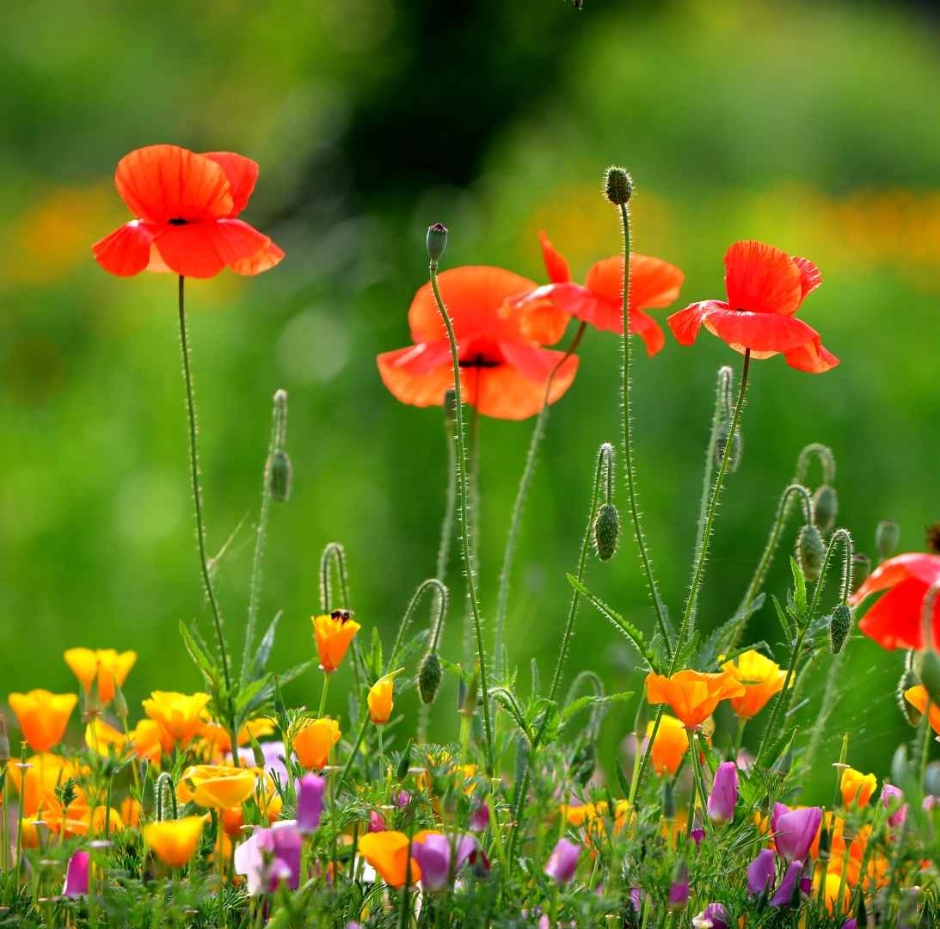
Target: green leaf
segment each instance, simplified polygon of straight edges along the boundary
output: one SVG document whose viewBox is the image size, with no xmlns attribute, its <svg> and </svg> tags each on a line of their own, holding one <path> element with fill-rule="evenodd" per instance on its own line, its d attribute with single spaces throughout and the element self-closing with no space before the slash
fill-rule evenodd
<svg viewBox="0 0 940 929">
<path fill-rule="evenodd" d="M 250 718 L 262 709 L 266 703 L 270 703 L 274 696 L 274 675 L 269 673 L 247 685 L 239 691 L 235 703 L 236 715 L 240 723 Z"/>
<path fill-rule="evenodd" d="M 614 768 L 616 772 L 618 784 L 625 800 L 630 797 L 630 786 L 627 780 L 619 758 L 615 758 L 614 763 Z"/>
<path fill-rule="evenodd" d="M 313 660 L 309 660 L 300 664 L 296 665 L 284 672 L 278 675 L 278 681 L 281 686 L 297 678 L 306 672 L 313 664 Z"/>
<path fill-rule="evenodd" d="M 383 672 L 383 655 L 381 638 L 377 628 L 373 626 L 372 642 L 370 656 L 369 660 L 374 680 L 376 680 L 382 676 Z"/>
<path fill-rule="evenodd" d="M 274 644 L 276 631 L 278 623 L 284 611 L 279 610 L 274 616 L 263 637 L 258 647 L 255 657 L 250 677 L 251 680 L 256 680 L 262 676 Z"/>
<path fill-rule="evenodd" d="M 777 616 L 784 631 L 791 641 L 794 635 L 794 629 L 788 611 L 782 606 L 777 598 L 773 595 L 772 600 Z"/>
<path fill-rule="evenodd" d="M 616 702 L 624 702 L 628 700 L 633 696 L 633 692 L 620 692 L 613 694 L 600 697 L 591 695 L 581 697 L 569 704 L 562 710 L 561 717 L 562 724 L 567 723 L 572 717 L 586 708 Z"/>
<path fill-rule="evenodd" d="M 797 613 L 801 617 L 806 612 L 807 606 L 806 580 L 798 562 L 795 558 L 791 556 L 790 563 L 794 581 L 794 606 Z"/>
<path fill-rule="evenodd" d="M 184 620 L 180 620 L 179 628 L 184 644 L 192 659 L 203 675 L 210 689 L 217 690 L 219 686 L 220 676 L 220 670 L 211 658 L 196 632 L 189 627 Z"/>
</svg>

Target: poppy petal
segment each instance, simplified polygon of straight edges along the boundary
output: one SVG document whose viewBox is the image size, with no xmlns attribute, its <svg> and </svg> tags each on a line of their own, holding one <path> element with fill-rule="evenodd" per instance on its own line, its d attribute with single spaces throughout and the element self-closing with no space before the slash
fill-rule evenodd
<svg viewBox="0 0 940 929">
<path fill-rule="evenodd" d="M 220 255 L 216 247 L 216 239 L 212 232 L 213 223 L 189 223 L 181 226 L 166 226 L 155 239 L 155 245 L 166 265 L 175 273 L 186 277 L 201 278 L 209 278 L 219 273 L 225 266 L 225 261 Z"/>
<path fill-rule="evenodd" d="M 740 347 L 758 352 L 790 352 L 814 341 L 818 344 L 819 336 L 810 326 L 796 318 L 775 313 L 739 311 L 712 306 L 703 313 L 702 322 L 710 331 L 733 347 Z"/>
<path fill-rule="evenodd" d="M 818 374 L 827 372 L 839 364 L 840 360 L 825 348 L 818 338 L 794 350 L 785 352 L 784 356 L 787 363 L 792 368 L 810 373 Z"/>
<path fill-rule="evenodd" d="M 816 264 L 809 259 L 801 257 L 795 257 L 791 260 L 796 264 L 800 271 L 801 275 L 802 299 L 805 299 L 807 295 L 819 287 L 822 282 L 822 276 L 820 271 Z"/>
<path fill-rule="evenodd" d="M 243 211 L 254 189 L 259 173 L 259 166 L 255 161 L 239 154 L 228 152 L 209 152 L 201 156 L 218 164 L 224 172 L 230 185 L 233 204 L 229 217 L 234 217 Z"/>
<path fill-rule="evenodd" d="M 665 337 L 662 329 L 654 319 L 640 310 L 631 309 L 629 319 L 630 332 L 639 335 L 644 342 L 648 356 L 652 357 L 662 350 L 665 344 Z"/>
<path fill-rule="evenodd" d="M 238 273 L 244 275 L 255 275 L 270 269 L 280 263 L 285 256 L 285 252 L 270 239 L 263 248 L 248 258 L 240 259 L 230 264 L 231 269 Z"/>
<path fill-rule="evenodd" d="M 228 216 L 235 206 L 229 182 L 222 167 L 214 161 L 175 145 L 155 145 L 136 150 L 123 157 L 117 167 L 115 182 L 119 194 L 136 217 L 155 222 L 167 222 L 174 219 L 195 221 Z"/>
<path fill-rule="evenodd" d="M 601 331 L 622 332 L 622 309 L 619 302 L 614 302 L 598 296 L 585 287 L 575 283 L 559 283 L 538 289 L 533 296 L 541 293 L 550 296 L 555 306 L 567 314 L 588 323 Z"/>
<path fill-rule="evenodd" d="M 803 299 L 802 270 L 787 253 L 766 244 L 754 241 L 735 242 L 727 251 L 724 260 L 726 271 L 725 280 L 729 306 L 734 310 L 742 310 L 754 313 L 767 313 L 791 315 L 797 311 Z"/>
<path fill-rule="evenodd" d="M 668 316 L 667 323 L 680 345 L 691 346 L 696 340 L 705 317 L 712 309 L 727 309 L 727 304 L 719 301 L 705 301 L 698 303 L 692 304 L 682 310 Z"/>
<path fill-rule="evenodd" d="M 154 226 L 135 220 L 124 225 L 93 245 L 92 249 L 95 260 L 106 270 L 117 276 L 133 276 L 144 270 L 148 264 L 155 231 Z"/>
<path fill-rule="evenodd" d="M 436 340 L 435 342 L 423 343 L 378 355 L 377 362 L 381 379 L 390 392 L 401 402 L 420 407 L 442 405 L 446 391 L 454 386 L 453 372 L 449 344 L 446 340 Z"/>
<path fill-rule="evenodd" d="M 678 267 L 658 258 L 637 254 L 633 254 L 630 263 L 630 309 L 664 308 L 670 305 L 677 299 L 684 280 L 684 274 Z"/>
<path fill-rule="evenodd" d="M 269 238 L 250 225 L 239 219 L 223 219 L 209 226 L 216 249 L 225 264 L 234 269 L 245 268 L 240 273 L 259 273 L 251 268 L 256 255 L 263 264 L 267 256 L 269 246 L 273 244 Z M 265 270 L 278 262 L 284 253 L 275 246 L 280 257 L 259 270 Z"/>
<path fill-rule="evenodd" d="M 594 294 L 616 304 L 622 304 L 623 276 L 623 261 L 618 255 L 595 263 L 588 271 L 585 281 L 586 288 Z"/>
<path fill-rule="evenodd" d="M 867 636 L 886 649 L 919 649 L 924 648 L 922 622 L 923 601 L 929 586 L 916 579 L 910 579 L 900 582 L 873 604 L 859 623 L 859 629 Z M 934 602 L 933 633 L 935 641 L 940 633 L 940 597 Z"/>
<path fill-rule="evenodd" d="M 544 231 L 540 231 L 539 236 L 544 262 L 549 279 L 553 284 L 571 281 L 570 266 L 567 260 L 556 250 Z"/>
<path fill-rule="evenodd" d="M 869 595 L 894 586 L 909 578 L 915 578 L 927 586 L 940 583 L 940 555 L 921 553 L 906 553 L 889 559 L 878 566 L 849 599 L 849 604 L 855 607 Z"/>
</svg>

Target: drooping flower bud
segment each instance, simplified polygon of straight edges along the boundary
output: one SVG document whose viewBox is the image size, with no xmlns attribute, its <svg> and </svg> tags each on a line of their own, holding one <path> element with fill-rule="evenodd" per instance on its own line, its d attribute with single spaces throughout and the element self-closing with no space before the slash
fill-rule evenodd
<svg viewBox="0 0 940 929">
<path fill-rule="evenodd" d="M 922 719 L 922 714 L 911 703 L 906 700 L 904 695 L 907 690 L 917 685 L 918 681 L 912 667 L 906 666 L 899 681 L 896 692 L 896 698 L 899 706 L 903 714 L 910 725 L 915 728 L 919 726 Z"/>
<path fill-rule="evenodd" d="M 923 653 L 921 660 L 920 673 L 921 681 L 926 689 L 931 705 L 940 706 L 940 656 L 932 648 Z"/>
<path fill-rule="evenodd" d="M 814 523 L 821 533 L 826 534 L 830 532 L 835 525 L 838 509 L 838 497 L 834 488 L 828 484 L 823 484 L 818 487 L 813 496 L 814 508 Z"/>
<path fill-rule="evenodd" d="M 743 438 L 740 423 L 735 431 L 730 447 L 726 469 L 727 473 L 735 473 L 740 465 L 743 454 Z M 716 436 L 715 451 L 715 460 L 719 468 L 728 446 L 731 421 L 727 418 L 721 425 Z"/>
<path fill-rule="evenodd" d="M 427 233 L 426 241 L 429 258 L 432 263 L 436 265 L 446 248 L 448 236 L 448 228 L 441 223 L 436 223 L 429 226 Z"/>
<path fill-rule="evenodd" d="M 899 525 L 893 520 L 883 520 L 877 525 L 875 538 L 876 544 L 876 549 L 880 557 L 884 559 L 890 557 L 894 552 L 898 545 L 900 537 L 900 532 Z"/>
<path fill-rule="evenodd" d="M 813 582 L 819 579 L 822 569 L 825 552 L 825 543 L 816 525 L 808 524 L 802 527 L 798 536 L 796 550 L 798 562 L 807 581 Z"/>
<path fill-rule="evenodd" d="M 616 552 L 619 543 L 620 523 L 618 509 L 612 504 L 608 503 L 600 506 L 593 528 L 593 534 L 595 547 L 598 557 L 602 561 L 609 561 Z"/>
<path fill-rule="evenodd" d="M 633 190 L 633 183 L 631 175 L 623 167 L 612 166 L 607 169 L 605 184 L 605 195 L 612 204 L 620 206 L 627 204 L 631 198 Z"/>
<path fill-rule="evenodd" d="M 866 554 L 858 552 L 854 554 L 852 558 L 852 592 L 854 593 L 868 577 L 871 572 L 871 558 Z"/>
<path fill-rule="evenodd" d="M 842 649 L 851 629 L 852 623 L 852 612 L 849 606 L 844 602 L 837 605 L 830 616 L 828 625 L 831 654 L 838 654 Z"/>
<path fill-rule="evenodd" d="M 737 768 L 734 762 L 723 762 L 717 769 L 715 773 L 711 792 L 708 798 L 706 810 L 709 819 L 715 824 L 724 824 L 732 821 L 737 800 L 738 788 L 738 775 Z"/>
<path fill-rule="evenodd" d="M 440 660 L 436 652 L 432 651 L 426 654 L 421 663 L 418 674 L 418 688 L 421 700 L 424 704 L 429 705 L 435 701 L 442 679 L 442 668 Z"/>
</svg>

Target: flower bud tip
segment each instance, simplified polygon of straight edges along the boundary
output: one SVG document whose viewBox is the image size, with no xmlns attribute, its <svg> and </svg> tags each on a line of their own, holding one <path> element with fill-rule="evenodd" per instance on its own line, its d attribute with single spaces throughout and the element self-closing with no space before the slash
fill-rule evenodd
<svg viewBox="0 0 940 929">
<path fill-rule="evenodd" d="M 446 248 L 448 236 L 448 228 L 441 223 L 435 223 L 428 227 L 426 241 L 429 258 L 435 265 L 439 260 Z"/>
<path fill-rule="evenodd" d="M 630 201 L 633 191 L 633 181 L 631 175 L 623 167 L 612 166 L 607 169 L 605 181 L 605 195 L 612 204 L 620 206 L 626 205 Z"/>
</svg>

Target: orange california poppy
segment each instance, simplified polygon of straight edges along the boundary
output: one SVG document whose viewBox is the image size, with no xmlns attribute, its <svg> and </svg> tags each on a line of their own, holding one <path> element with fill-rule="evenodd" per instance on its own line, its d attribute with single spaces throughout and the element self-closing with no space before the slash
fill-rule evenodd
<svg viewBox="0 0 940 929">
<path fill-rule="evenodd" d="M 9 696 L 9 703 L 16 716 L 25 741 L 33 751 L 42 753 L 58 744 L 64 736 L 70 716 L 79 699 L 74 694 L 56 695 L 44 689 L 37 689 L 25 694 L 12 692 Z"/>
<path fill-rule="evenodd" d="M 537 288 L 535 282 L 498 267 L 467 266 L 446 270 L 438 276 L 441 292 L 454 326 L 458 344 L 463 400 L 484 415 L 499 419 L 522 420 L 541 411 L 549 378 L 566 354 L 542 347 L 559 341 L 568 317 L 545 299 L 522 309 L 511 301 Z M 430 285 L 426 283 L 417 293 L 408 312 L 413 346 L 380 354 L 377 360 L 381 378 L 393 395 L 403 403 L 421 407 L 444 405 L 445 393 L 455 385 L 449 343 Z M 572 354 L 563 363 L 552 380 L 548 403 L 556 402 L 570 387 L 578 368 L 578 358 Z"/>
<path fill-rule="evenodd" d="M 867 806 L 877 785 L 876 775 L 872 773 L 864 774 L 853 768 L 847 768 L 843 770 L 840 782 L 840 789 L 843 801 L 843 805 L 847 808 L 854 805 L 861 807 Z"/>
<path fill-rule="evenodd" d="M 106 758 L 113 753 L 118 756 L 123 753 L 129 739 L 124 733 L 107 723 L 99 716 L 95 716 L 85 727 L 85 743 L 89 749 Z"/>
<path fill-rule="evenodd" d="M 929 714 L 929 721 L 932 728 L 940 735 L 940 707 L 931 701 L 929 699 L 925 685 L 917 685 L 904 691 L 904 698 L 922 714 L 926 712 L 928 703 L 930 703 Z"/>
<path fill-rule="evenodd" d="M 320 770 L 328 764 L 331 750 L 341 737 L 341 732 L 337 721 L 327 717 L 310 720 L 294 737 L 293 747 L 298 759 L 304 768 Z"/>
<path fill-rule="evenodd" d="M 128 651 L 119 653 L 113 649 L 103 649 L 73 648 L 64 652 L 64 659 L 83 687 L 87 694 L 92 684 L 97 679 L 99 701 L 103 705 L 107 705 L 113 700 L 116 687 L 122 687 L 137 658 L 136 652 Z"/>
<path fill-rule="evenodd" d="M 185 769 L 179 780 L 178 798 L 185 803 L 193 802 L 202 807 L 213 809 L 227 809 L 241 804 L 253 794 L 261 772 L 254 768 L 235 767 L 230 765 L 192 765 Z"/>
<path fill-rule="evenodd" d="M 358 852 L 376 871 L 386 883 L 395 888 L 399 888 L 405 883 L 408 855 L 409 837 L 403 833 L 387 830 L 363 835 L 358 839 Z M 409 884 L 420 880 L 421 871 L 413 857 L 410 863 Z"/>
<path fill-rule="evenodd" d="M 146 844 L 157 858 L 171 867 L 180 868 L 187 864 L 197 850 L 207 816 L 188 816 L 180 819 L 146 824 L 143 828 L 143 837 Z"/>
<path fill-rule="evenodd" d="M 664 714 L 661 718 L 659 727 L 652 745 L 651 756 L 654 771 L 661 776 L 665 774 L 672 776 L 676 774 L 689 747 L 688 734 L 684 725 L 674 717 Z M 647 728 L 647 739 L 651 734 L 655 724 L 651 721 Z"/>
<path fill-rule="evenodd" d="M 187 695 L 176 692 L 153 691 L 150 698 L 143 700 L 143 707 L 146 715 L 158 724 L 163 749 L 169 753 L 175 744 L 184 747 L 197 735 L 203 723 L 202 715 L 211 699 L 210 695 L 203 693 Z"/>
<path fill-rule="evenodd" d="M 559 309 L 603 331 L 623 333 L 622 295 L 623 291 L 623 258 L 613 257 L 597 262 L 589 269 L 583 286 L 572 282 L 569 263 L 555 248 L 543 230 L 539 234 L 545 264 L 551 283 L 534 291 L 523 299 L 525 304 L 538 299 L 550 298 Z M 675 266 L 658 258 L 631 253 L 630 261 L 629 326 L 631 332 L 643 338 L 649 356 L 657 354 L 664 346 L 665 338 L 660 325 L 643 310 L 667 307 L 677 299 L 684 277 L 683 272 Z"/>
<path fill-rule="evenodd" d="M 774 247 L 755 241 L 744 241 L 732 244 L 724 255 L 727 301 L 712 300 L 695 303 L 669 317 L 668 323 L 678 342 L 683 345 L 693 345 L 702 326 L 741 353 L 750 349 L 752 358 L 761 359 L 782 353 L 788 366 L 811 373 L 824 373 L 837 365 L 840 361 L 821 345 L 819 333 L 795 317 L 806 296 L 822 284 L 821 272 L 809 259 L 793 257 Z"/>
<path fill-rule="evenodd" d="M 152 719 L 147 718 L 139 721 L 136 726 L 128 735 L 129 742 L 139 760 L 146 760 L 155 765 L 160 763 L 163 750 L 163 734 L 159 724 Z"/>
<path fill-rule="evenodd" d="M 361 627 L 359 623 L 349 618 L 349 614 L 343 611 L 337 611 L 332 614 L 323 614 L 312 618 L 316 646 L 321 669 L 328 674 L 334 672 L 339 668 L 354 637 Z"/>
<path fill-rule="evenodd" d="M 731 699 L 731 706 L 734 713 L 742 719 L 750 719 L 762 710 L 772 697 L 782 690 L 787 674 L 778 664 L 755 650 L 749 650 L 738 655 L 736 659 L 723 664 L 722 669 L 728 672 L 744 686 L 745 694 Z"/>
<path fill-rule="evenodd" d="M 225 152 L 197 154 L 175 145 L 160 144 L 138 149 L 120 159 L 114 180 L 119 194 L 136 218 L 93 245 L 93 256 L 104 269 L 117 276 L 132 276 L 144 271 L 170 271 L 186 277 L 210 278 L 227 266 L 239 274 L 257 274 L 279 264 L 285 253 L 266 236 L 237 217 L 247 205 L 259 173 L 258 164 L 242 155 Z"/>
<path fill-rule="evenodd" d="M 382 725 L 387 724 L 392 714 L 394 703 L 394 679 L 401 673 L 401 669 L 381 677 L 370 689 L 367 698 L 367 703 L 371 721 L 376 725 Z"/>
<path fill-rule="evenodd" d="M 41 808 L 47 808 L 56 803 L 55 790 L 57 786 L 70 778 L 77 778 L 80 773 L 73 763 L 51 752 L 28 757 L 25 765 L 11 764 L 7 766 L 8 781 L 12 783 L 21 799 L 23 811 L 26 816 L 33 816 Z"/>
<path fill-rule="evenodd" d="M 745 692 L 744 686 L 726 671 L 719 673 L 706 673 L 690 670 L 682 670 L 668 677 L 651 672 L 647 675 L 646 682 L 648 701 L 652 704 L 668 704 L 679 719 L 690 729 L 700 726 L 714 711 L 718 704 L 725 699 L 743 696 Z"/>
<path fill-rule="evenodd" d="M 940 583 L 940 555 L 917 553 L 907 553 L 892 558 L 880 564 L 849 599 L 850 606 L 858 606 L 868 595 L 885 590 L 889 591 L 869 608 L 859 624 L 859 630 L 889 651 L 898 648 L 919 650 L 927 647 L 923 634 L 923 621 L 924 600 L 930 586 Z M 940 645 L 940 597 L 936 597 L 933 609 L 933 642 Z"/>
</svg>

